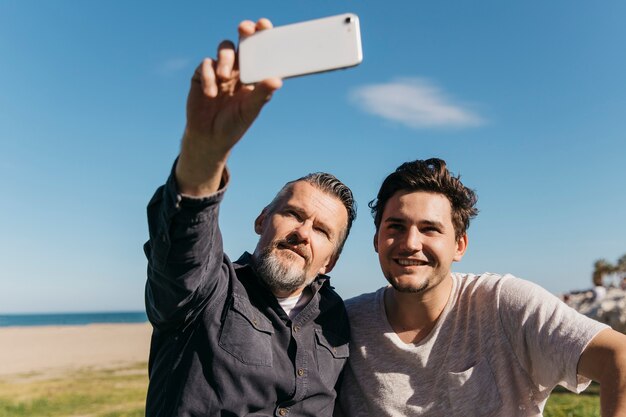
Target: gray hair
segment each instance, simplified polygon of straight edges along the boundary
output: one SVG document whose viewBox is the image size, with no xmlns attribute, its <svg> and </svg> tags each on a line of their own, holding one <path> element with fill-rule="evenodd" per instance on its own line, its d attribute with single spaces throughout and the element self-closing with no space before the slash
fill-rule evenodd
<svg viewBox="0 0 626 417">
<path fill-rule="evenodd" d="M 314 172 L 292 181 L 286 183 L 276 195 L 270 204 L 265 208 L 269 211 L 272 212 L 277 204 L 286 194 L 290 189 L 292 185 L 298 182 L 305 182 L 322 191 L 340 200 L 346 209 L 348 217 L 347 225 L 336 249 L 335 256 L 339 256 L 351 229 L 354 220 L 356 219 L 357 213 L 356 201 L 354 199 L 353 194 L 349 187 L 343 183 L 333 175 L 325 172 Z"/>
</svg>

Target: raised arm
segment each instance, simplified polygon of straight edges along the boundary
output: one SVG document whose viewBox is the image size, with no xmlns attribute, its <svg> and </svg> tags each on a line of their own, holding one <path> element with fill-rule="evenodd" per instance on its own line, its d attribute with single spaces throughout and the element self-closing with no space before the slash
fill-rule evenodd
<svg viewBox="0 0 626 417">
<path fill-rule="evenodd" d="M 611 329 L 606 329 L 599 333 L 589 344 L 581 356 L 578 365 L 578 373 L 600 383 L 601 416 L 606 417 L 626 417 L 626 335 Z"/>
<path fill-rule="evenodd" d="M 240 84 L 237 63 L 235 45 L 230 41 L 223 41 L 219 46 L 216 60 L 207 58 L 198 67 L 193 75 L 187 102 L 187 122 L 182 142 L 181 151 L 175 173 L 179 191 L 183 194 L 196 197 L 207 196 L 218 190 L 226 162 L 232 148 L 240 140 L 271 96 L 283 84 L 280 79 L 267 79 L 253 86 Z M 260 30 L 270 29 L 272 25 L 268 19 L 260 19 L 256 24 L 251 21 L 244 21 L 239 26 L 239 37 L 249 36 Z"/>
<path fill-rule="evenodd" d="M 231 149 L 242 137 L 273 93 L 283 83 L 278 79 L 269 79 L 253 86 L 243 86 L 239 81 L 234 44 L 223 40 L 218 49 L 217 59 L 205 59 L 193 75 L 187 103 L 187 121 L 180 155 L 175 168 L 174 176 L 169 178 L 166 184 L 157 190 L 148 207 L 148 218 L 150 237 L 144 248 L 148 261 L 148 281 L 146 287 L 146 309 L 153 326 L 162 330 L 176 328 L 192 319 L 212 298 L 218 289 L 227 286 L 221 235 L 218 225 L 219 204 L 224 191 L 217 192 L 221 183 L 226 183 L 224 168 Z M 249 36 L 256 31 L 270 28 L 271 24 L 266 18 L 256 23 L 249 21 L 242 22 L 239 27 L 239 36 Z"/>
</svg>

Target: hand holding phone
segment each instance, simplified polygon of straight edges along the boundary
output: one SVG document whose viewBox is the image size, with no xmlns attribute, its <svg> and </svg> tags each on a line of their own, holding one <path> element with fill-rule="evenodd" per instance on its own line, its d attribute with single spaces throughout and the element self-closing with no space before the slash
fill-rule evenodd
<svg viewBox="0 0 626 417">
<path fill-rule="evenodd" d="M 276 78 L 267 79 L 252 86 L 242 85 L 239 79 L 239 72 L 236 65 L 236 48 L 233 42 L 226 40 L 219 44 L 216 58 L 205 58 L 197 68 L 192 78 L 186 106 L 186 123 L 179 157 L 176 167 L 176 179 L 179 192 L 188 196 L 205 197 L 215 192 L 220 186 L 226 162 L 231 150 L 242 137 L 267 103 L 274 91 L 281 87 L 282 81 Z M 240 36 L 250 36 L 258 31 L 268 30 L 273 26 L 268 19 L 261 19 L 256 22 L 242 21 L 239 26 Z"/>
<path fill-rule="evenodd" d="M 356 66 L 362 61 L 362 53 L 360 36 L 359 19 L 355 14 L 349 13 L 287 25 L 261 31 L 240 40 L 238 50 L 240 81 L 245 84 L 255 83 L 271 77 L 286 78 Z"/>
</svg>

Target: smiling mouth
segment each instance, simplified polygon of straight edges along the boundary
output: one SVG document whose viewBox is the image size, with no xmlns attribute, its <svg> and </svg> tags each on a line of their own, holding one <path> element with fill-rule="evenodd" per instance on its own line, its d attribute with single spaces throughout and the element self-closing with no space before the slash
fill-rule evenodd
<svg viewBox="0 0 626 417">
<path fill-rule="evenodd" d="M 395 262 L 402 266 L 421 266 L 429 264 L 425 261 L 418 260 L 414 259 L 396 259 Z"/>
</svg>

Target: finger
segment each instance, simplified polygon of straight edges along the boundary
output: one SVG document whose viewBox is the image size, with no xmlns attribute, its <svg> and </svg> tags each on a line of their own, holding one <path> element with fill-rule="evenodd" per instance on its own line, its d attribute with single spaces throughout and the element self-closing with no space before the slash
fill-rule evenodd
<svg viewBox="0 0 626 417">
<path fill-rule="evenodd" d="M 269 19 L 265 18 L 262 18 L 258 20 L 256 24 L 256 30 L 264 30 L 273 28 L 273 25 Z"/>
<path fill-rule="evenodd" d="M 256 84 L 250 94 L 250 98 L 249 102 L 251 107 L 247 110 L 251 112 L 256 116 L 265 103 L 270 100 L 274 92 L 282 87 L 282 80 L 278 78 L 270 78 L 262 81 Z"/>
<path fill-rule="evenodd" d="M 262 81 L 255 85 L 253 89 L 249 93 L 248 97 L 242 104 L 242 110 L 240 114 L 243 122 L 249 125 L 255 120 L 263 107 L 271 98 L 273 93 L 282 86 L 282 80 L 275 78 L 271 78 Z"/>
<path fill-rule="evenodd" d="M 218 48 L 217 73 L 217 77 L 222 79 L 229 80 L 233 77 L 233 69 L 235 65 L 235 58 L 236 56 L 234 43 L 228 40 L 226 40 L 221 42 Z"/>
<path fill-rule="evenodd" d="M 205 58 L 202 62 L 197 68 L 192 78 L 192 83 L 199 83 L 202 89 L 203 93 L 207 96 L 212 97 L 216 97 L 218 92 L 214 68 L 214 61 L 209 58 Z"/>
<path fill-rule="evenodd" d="M 251 35 L 255 32 L 256 28 L 255 23 L 249 20 L 245 20 L 240 23 L 238 27 L 238 30 L 240 38 L 246 37 Z"/>
</svg>

